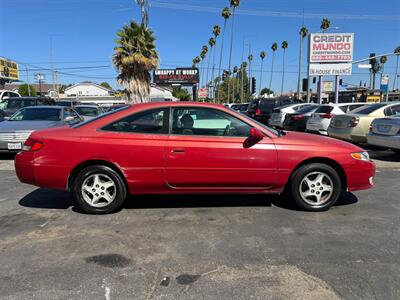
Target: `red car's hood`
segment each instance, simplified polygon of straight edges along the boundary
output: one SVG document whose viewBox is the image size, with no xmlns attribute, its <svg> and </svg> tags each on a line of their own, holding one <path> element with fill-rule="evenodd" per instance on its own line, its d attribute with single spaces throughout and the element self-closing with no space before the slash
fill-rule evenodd
<svg viewBox="0 0 400 300">
<path fill-rule="evenodd" d="M 338 149 L 347 150 L 351 152 L 355 152 L 364 151 L 363 149 L 350 143 L 341 140 L 335 139 L 329 137 L 312 134 L 296 132 L 289 131 L 283 136 L 279 137 L 274 140 L 275 144 L 295 145 L 314 146 L 327 147 L 332 148 L 332 151 Z"/>
</svg>

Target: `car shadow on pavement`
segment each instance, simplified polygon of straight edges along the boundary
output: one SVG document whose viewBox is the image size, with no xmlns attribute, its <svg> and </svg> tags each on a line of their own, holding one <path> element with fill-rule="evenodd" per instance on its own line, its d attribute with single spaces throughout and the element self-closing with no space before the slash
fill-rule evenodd
<svg viewBox="0 0 400 300">
<path fill-rule="evenodd" d="M 271 207 L 272 205 L 281 208 L 291 210 L 299 210 L 290 199 L 284 196 L 276 195 L 266 195 L 262 194 L 254 195 L 229 195 L 223 194 L 217 195 L 155 195 L 129 196 L 122 209 L 144 209 L 177 208 L 224 207 Z M 43 189 L 39 188 L 28 194 L 19 201 L 19 204 L 24 207 L 47 209 L 69 209 L 71 206 L 74 212 L 83 213 L 80 209 L 74 206 L 72 195 L 68 192 L 55 190 Z M 357 197 L 351 193 L 344 193 L 334 206 L 341 206 L 354 204 L 358 202 Z"/>
<path fill-rule="evenodd" d="M 16 155 L 16 153 L 0 153 L 0 161 L 10 160 L 14 160 Z"/>
</svg>

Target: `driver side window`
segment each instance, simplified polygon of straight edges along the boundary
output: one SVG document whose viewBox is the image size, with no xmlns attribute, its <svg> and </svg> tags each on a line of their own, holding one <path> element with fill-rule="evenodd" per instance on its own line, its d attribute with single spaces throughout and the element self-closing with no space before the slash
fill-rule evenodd
<svg viewBox="0 0 400 300">
<path fill-rule="evenodd" d="M 251 127 L 247 124 L 236 118 L 224 112 L 218 110 L 206 108 L 197 108 L 185 107 L 183 108 L 177 108 L 173 109 L 173 119 L 172 134 L 181 135 L 215 136 L 240 137 L 248 137 Z"/>
</svg>

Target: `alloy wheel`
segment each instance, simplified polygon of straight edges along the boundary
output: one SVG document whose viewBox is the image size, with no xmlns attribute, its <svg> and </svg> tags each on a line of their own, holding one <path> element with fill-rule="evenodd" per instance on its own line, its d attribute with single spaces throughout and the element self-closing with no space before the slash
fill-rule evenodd
<svg viewBox="0 0 400 300">
<path fill-rule="evenodd" d="M 100 208 L 105 207 L 111 204 L 114 200 L 116 196 L 117 189 L 116 188 L 116 183 L 108 176 L 104 174 L 92 174 L 85 179 L 82 185 L 81 189 L 81 193 L 83 198 L 85 202 L 91 206 L 96 208 Z"/>
<path fill-rule="evenodd" d="M 300 195 L 303 201 L 312 206 L 319 206 L 323 205 L 328 202 L 331 198 L 334 191 L 334 187 L 333 182 L 330 176 L 323 172 L 316 171 L 318 172 L 312 172 L 306 175 L 302 180 L 300 184 L 299 189 Z"/>
</svg>

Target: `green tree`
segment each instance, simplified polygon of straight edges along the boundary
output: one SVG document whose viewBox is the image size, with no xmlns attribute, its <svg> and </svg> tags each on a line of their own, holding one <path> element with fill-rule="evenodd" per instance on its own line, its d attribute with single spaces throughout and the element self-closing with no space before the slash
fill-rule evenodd
<svg viewBox="0 0 400 300">
<path fill-rule="evenodd" d="M 155 38 L 152 31 L 147 28 L 144 24 L 138 25 L 135 21 L 131 21 L 130 24 L 124 26 L 117 34 L 116 46 L 114 50 L 113 62 L 118 70 L 119 74 L 117 78 L 119 84 L 123 85 L 126 89 L 128 98 L 130 102 L 146 102 L 146 99 L 150 92 L 150 72 L 158 67 L 159 59 L 155 44 Z"/>
<path fill-rule="evenodd" d="M 263 88 L 260 93 L 260 96 L 273 94 L 274 92 L 268 88 Z"/>
<path fill-rule="evenodd" d="M 298 74 L 297 93 L 297 98 L 300 99 L 300 92 L 301 78 L 301 74 L 303 55 L 303 45 L 304 39 L 308 34 L 308 30 L 306 27 L 302 27 L 299 32 L 300 37 L 299 62 Z"/>
<path fill-rule="evenodd" d="M 202 50 L 200 54 L 201 62 L 201 84 L 199 84 L 204 86 L 204 61 L 208 52 L 208 47 L 209 46 L 205 45 L 203 47 L 202 45 Z"/>
<path fill-rule="evenodd" d="M 177 98 L 181 101 L 187 101 L 191 100 L 191 96 L 189 92 L 185 89 L 183 89 L 180 87 L 173 87 L 172 95 Z"/>
<path fill-rule="evenodd" d="M 274 62 L 275 52 L 278 48 L 278 44 L 275 42 L 274 42 L 271 47 L 272 53 L 272 61 L 270 78 L 269 89 L 271 90 L 272 83 L 274 70 Z"/>
<path fill-rule="evenodd" d="M 261 64 L 260 79 L 259 84 L 260 88 L 259 89 L 259 94 L 260 94 L 262 82 L 263 70 L 264 59 L 266 58 L 266 52 L 264 51 L 262 51 L 260 52 Z"/>
<path fill-rule="evenodd" d="M 395 90 L 396 85 L 396 81 L 398 74 L 399 64 L 400 50 L 400 46 L 399 46 L 394 49 L 394 53 L 396 56 L 396 65 L 395 74 L 393 82 L 393 89 L 391 90 Z"/>
<path fill-rule="evenodd" d="M 206 85 L 207 87 L 209 83 L 208 81 L 209 77 L 209 73 L 210 67 L 211 58 L 214 48 L 216 41 L 214 37 L 211 37 L 209 40 L 208 45 L 210 46 L 210 50 L 211 52 L 208 58 L 208 63 L 206 75 Z"/>
<path fill-rule="evenodd" d="M 285 56 L 286 50 L 288 47 L 288 43 L 287 41 L 283 41 L 281 46 L 283 50 L 283 60 L 282 71 L 282 75 L 281 92 L 281 96 L 283 93 L 284 86 L 285 72 Z"/>
<path fill-rule="evenodd" d="M 234 100 L 234 102 L 248 102 L 251 96 L 248 94 L 249 88 L 249 84 L 248 80 L 247 71 L 243 64 L 241 68 L 237 68 L 234 76 L 230 77 L 230 73 L 228 70 L 224 71 L 225 76 L 217 91 L 217 99 L 220 99 L 221 103 L 228 102 L 228 88 L 231 88 L 230 94 Z M 245 93 L 241 96 L 242 88 Z M 242 80 L 243 77 L 243 82 Z"/>
<path fill-rule="evenodd" d="M 35 89 L 32 85 L 29 85 L 29 90 L 28 88 L 28 84 L 21 84 L 20 86 L 19 84 L 18 93 L 22 96 L 36 96 L 37 94 L 36 90 Z M 29 93 L 30 91 L 30 95 Z"/>
<path fill-rule="evenodd" d="M 108 82 L 102 82 L 100 85 L 105 88 L 111 90 L 112 90 L 112 88 Z"/>
<path fill-rule="evenodd" d="M 192 67 L 197 67 L 197 65 L 201 62 L 201 58 L 198 56 L 197 56 L 193 59 L 192 64 L 193 62 Z"/>
<path fill-rule="evenodd" d="M 219 25 L 215 25 L 213 28 L 213 33 L 215 41 L 215 43 L 213 55 L 212 72 L 212 81 L 215 81 L 215 63 L 217 47 L 218 36 L 221 34 L 221 28 Z M 215 98 L 214 92 L 213 94 L 213 98 Z M 213 84 L 214 88 L 216 85 L 217 84 Z"/>
<path fill-rule="evenodd" d="M 231 71 L 232 61 L 232 54 L 234 38 L 234 29 L 235 13 L 236 9 L 240 4 L 240 0 L 230 0 L 230 5 L 232 8 L 232 23 L 231 36 L 230 43 L 229 60 L 229 64 L 228 68 L 230 72 Z M 229 91 L 230 93 L 230 89 L 228 89 L 228 98 L 230 98 Z M 231 82 L 234 83 L 234 82 L 235 81 Z"/>
<path fill-rule="evenodd" d="M 225 7 L 222 11 L 221 16 L 223 17 L 224 21 L 223 29 L 222 33 L 222 37 L 220 53 L 220 59 L 219 63 L 218 76 L 221 76 L 222 61 L 223 55 L 223 51 L 224 43 L 226 28 L 227 21 L 230 17 L 232 14 L 232 13 L 229 7 Z M 220 101 L 219 97 L 218 100 Z"/>
</svg>

